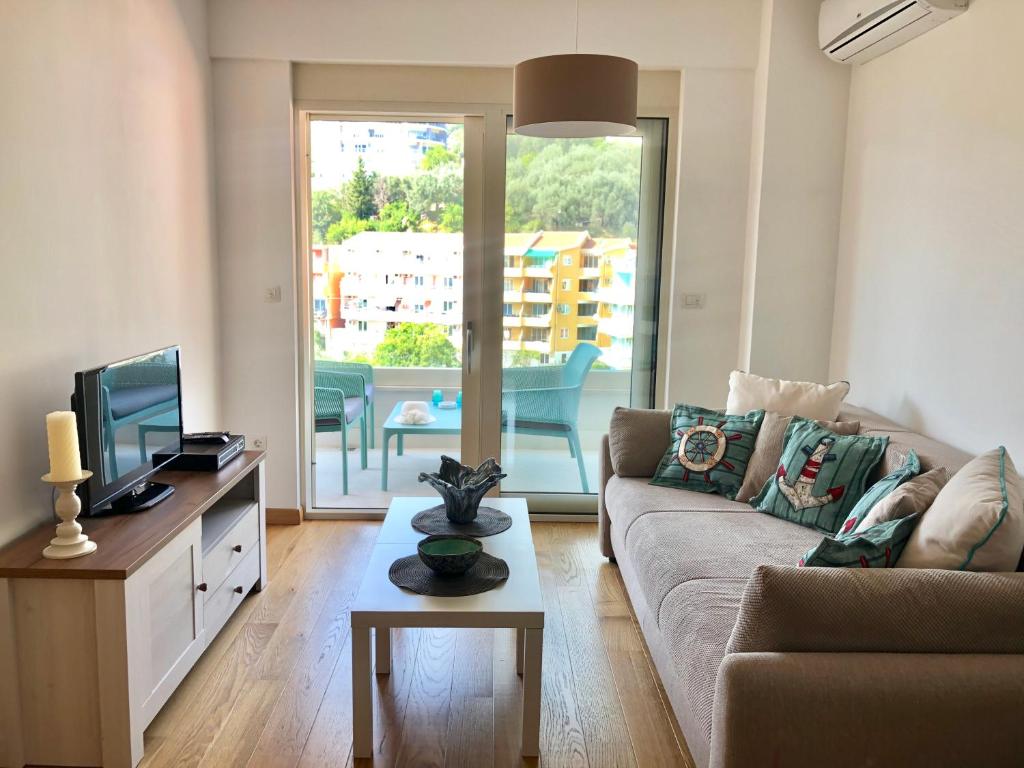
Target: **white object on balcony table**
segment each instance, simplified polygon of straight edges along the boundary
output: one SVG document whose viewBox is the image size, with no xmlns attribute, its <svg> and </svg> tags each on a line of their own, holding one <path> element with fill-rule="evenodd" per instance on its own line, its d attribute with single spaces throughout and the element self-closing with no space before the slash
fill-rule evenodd
<svg viewBox="0 0 1024 768">
<path fill-rule="evenodd" d="M 424 401 L 404 401 L 400 414 L 395 419 L 398 423 L 415 425 L 418 424 L 428 424 L 437 420 L 429 412 L 427 403 Z"/>
</svg>

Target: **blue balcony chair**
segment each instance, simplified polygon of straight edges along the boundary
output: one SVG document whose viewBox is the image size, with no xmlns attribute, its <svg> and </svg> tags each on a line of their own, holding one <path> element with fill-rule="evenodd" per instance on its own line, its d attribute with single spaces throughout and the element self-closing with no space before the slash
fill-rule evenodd
<svg viewBox="0 0 1024 768">
<path fill-rule="evenodd" d="M 585 494 L 590 492 L 581 448 L 577 423 L 581 393 L 585 378 L 601 353 L 597 347 L 588 343 L 580 343 L 573 351 L 564 365 L 554 365 L 508 368 L 503 369 L 502 414 L 502 431 L 536 436 L 559 437 L 567 439 L 570 453 L 577 461 L 582 489 Z"/>
<path fill-rule="evenodd" d="M 361 375 L 350 371 L 322 370 L 318 361 L 314 376 L 314 404 L 315 432 L 341 432 L 343 495 L 348 495 L 348 427 L 358 419 L 360 423 L 360 457 L 362 470 L 367 468 L 367 433 L 366 424 L 365 381 Z"/>
<path fill-rule="evenodd" d="M 364 380 L 364 389 L 365 403 L 368 417 L 369 447 L 375 449 L 375 417 L 374 394 L 374 371 L 373 366 L 367 363 L 320 360 L 316 362 L 317 370 L 348 372 L 353 372 L 362 376 Z"/>
</svg>

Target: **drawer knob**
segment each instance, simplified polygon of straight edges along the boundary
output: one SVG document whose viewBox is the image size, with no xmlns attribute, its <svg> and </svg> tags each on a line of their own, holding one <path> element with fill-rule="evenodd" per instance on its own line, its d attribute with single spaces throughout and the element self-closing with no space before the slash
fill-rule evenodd
<svg viewBox="0 0 1024 768">
<path fill-rule="evenodd" d="M 243 548 L 242 549 L 242 545 L 239 544 L 232 547 L 232 550 L 237 553 L 241 553 Z"/>
<path fill-rule="evenodd" d="M 243 587 L 241 586 L 236 586 L 233 591 L 238 594 L 242 594 L 243 592 Z"/>
<path fill-rule="evenodd" d="M 201 592 L 205 593 L 208 589 L 208 585 L 204 582 L 197 585 L 196 589 Z"/>
</svg>

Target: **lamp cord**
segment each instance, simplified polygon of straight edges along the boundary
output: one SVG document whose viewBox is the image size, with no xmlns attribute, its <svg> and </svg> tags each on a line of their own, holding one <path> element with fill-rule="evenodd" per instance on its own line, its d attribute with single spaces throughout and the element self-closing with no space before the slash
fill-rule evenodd
<svg viewBox="0 0 1024 768">
<path fill-rule="evenodd" d="M 579 54 L 579 0 L 576 0 L 576 14 L 575 37 L 575 53 Z"/>
</svg>

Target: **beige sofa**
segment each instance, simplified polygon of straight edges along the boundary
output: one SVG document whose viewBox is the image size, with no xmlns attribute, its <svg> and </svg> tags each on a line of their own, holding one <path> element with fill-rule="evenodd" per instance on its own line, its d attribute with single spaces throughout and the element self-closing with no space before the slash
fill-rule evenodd
<svg viewBox="0 0 1024 768">
<path fill-rule="evenodd" d="M 932 768 L 1024 765 L 1024 573 L 986 574 L 930 570 L 795 568 L 796 561 L 823 535 L 718 496 L 652 486 L 647 484 L 668 444 L 669 412 L 619 409 L 603 442 L 599 499 L 601 552 L 615 559 L 673 709 L 697 765 L 734 768 L 802 766 Z M 916 449 L 925 470 L 942 465 L 955 472 L 971 457 L 956 449 L 912 432 L 863 409 L 847 407 L 839 419 L 862 421 L 861 433 L 891 435 L 881 474 L 901 464 L 908 448 Z"/>
</svg>

